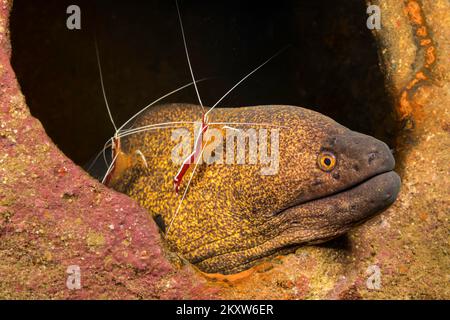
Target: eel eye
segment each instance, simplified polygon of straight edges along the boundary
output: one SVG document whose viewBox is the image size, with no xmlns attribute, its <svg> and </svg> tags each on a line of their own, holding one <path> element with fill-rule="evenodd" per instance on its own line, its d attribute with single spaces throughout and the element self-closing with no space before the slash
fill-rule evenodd
<svg viewBox="0 0 450 320">
<path fill-rule="evenodd" d="M 323 152 L 319 154 L 318 159 L 318 165 L 321 170 L 328 172 L 334 169 L 334 168 L 336 164 L 336 158 L 334 154 L 330 152 Z"/>
</svg>

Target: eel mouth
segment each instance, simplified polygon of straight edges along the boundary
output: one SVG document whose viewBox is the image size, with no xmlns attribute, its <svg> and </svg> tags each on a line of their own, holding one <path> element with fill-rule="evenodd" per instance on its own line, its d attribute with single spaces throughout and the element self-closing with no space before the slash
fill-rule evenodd
<svg viewBox="0 0 450 320">
<path fill-rule="evenodd" d="M 355 191 L 359 186 L 364 185 L 376 187 L 379 187 L 380 182 L 387 180 L 392 182 L 392 184 L 382 185 L 387 190 L 382 190 L 379 188 L 375 188 L 371 191 L 376 192 L 381 192 L 385 191 L 386 196 L 386 200 L 390 200 L 392 204 L 395 200 L 400 188 L 401 183 L 400 178 L 396 172 L 392 170 L 388 170 L 374 175 L 356 183 L 348 187 L 321 197 L 314 198 L 294 206 L 299 206 L 308 203 L 334 197 L 342 193 Z M 397 177 L 398 179 L 394 178 Z"/>
<path fill-rule="evenodd" d="M 328 235 L 324 232 L 325 237 L 329 236 L 332 237 L 343 233 L 352 227 L 367 220 L 388 207 L 396 200 L 401 186 L 401 180 L 398 174 L 392 170 L 388 170 L 374 175 L 343 190 L 299 204 L 281 211 L 280 214 L 285 214 L 293 223 L 304 224 L 317 230 L 321 228 L 326 229 L 330 227 L 334 231 Z"/>
</svg>

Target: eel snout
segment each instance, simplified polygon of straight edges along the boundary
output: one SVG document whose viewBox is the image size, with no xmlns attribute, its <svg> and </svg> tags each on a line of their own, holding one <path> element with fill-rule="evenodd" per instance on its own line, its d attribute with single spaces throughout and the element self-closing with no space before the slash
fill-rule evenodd
<svg viewBox="0 0 450 320">
<path fill-rule="evenodd" d="M 323 145 L 323 149 L 329 150 L 336 155 L 338 162 L 331 175 L 335 180 L 340 180 L 342 185 L 349 187 L 365 180 L 378 174 L 394 170 L 395 164 L 395 160 L 389 147 L 383 142 L 370 136 L 349 130 L 347 133 L 339 135 L 333 136 Z"/>
</svg>

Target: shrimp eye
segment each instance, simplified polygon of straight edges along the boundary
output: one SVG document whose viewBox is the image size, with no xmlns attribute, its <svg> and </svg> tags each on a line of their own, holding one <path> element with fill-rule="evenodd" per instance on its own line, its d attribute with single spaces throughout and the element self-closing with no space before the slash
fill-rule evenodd
<svg viewBox="0 0 450 320">
<path fill-rule="evenodd" d="M 336 158 L 334 154 L 330 152 L 323 152 L 319 154 L 318 159 L 318 165 L 321 170 L 328 172 L 334 169 L 334 168 L 336 164 Z"/>
</svg>

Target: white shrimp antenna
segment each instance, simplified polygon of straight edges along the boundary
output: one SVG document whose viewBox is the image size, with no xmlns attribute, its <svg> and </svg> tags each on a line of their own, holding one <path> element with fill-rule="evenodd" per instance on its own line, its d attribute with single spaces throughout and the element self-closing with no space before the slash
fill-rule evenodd
<svg viewBox="0 0 450 320">
<path fill-rule="evenodd" d="M 292 45 L 287 45 L 281 49 L 269 58 L 246 75 L 231 88 L 207 111 L 204 116 L 206 120 L 208 115 L 224 98 L 225 98 L 237 87 L 248 78 L 265 65 L 273 59 L 282 53 L 290 47 Z"/>
<path fill-rule="evenodd" d="M 181 14 L 179 9 L 178 0 L 175 0 L 178 16 L 182 34 L 185 51 L 188 64 L 189 68 L 191 74 L 198 100 L 201 106 L 203 111 L 204 111 L 204 107 L 201 98 L 197 85 L 194 74 L 192 66 L 190 60 L 189 53 L 186 40 L 183 24 Z"/>
<path fill-rule="evenodd" d="M 150 103 L 132 116 L 122 125 L 119 127 L 118 131 L 121 132 L 125 127 L 128 124 L 134 119 L 136 118 L 145 111 L 152 106 L 164 99 L 188 87 L 194 84 L 211 79 L 212 78 L 204 78 L 193 82 L 191 82 L 180 87 L 164 95 Z"/>
<path fill-rule="evenodd" d="M 95 36 L 94 40 L 96 52 L 97 62 L 99 73 L 101 85 L 102 92 L 104 100 L 107 110 L 110 120 L 116 132 L 117 132 L 117 127 L 113 118 L 112 115 L 109 105 L 105 90 L 104 82 L 103 77 L 101 64 L 98 46 L 96 37 Z"/>
</svg>

